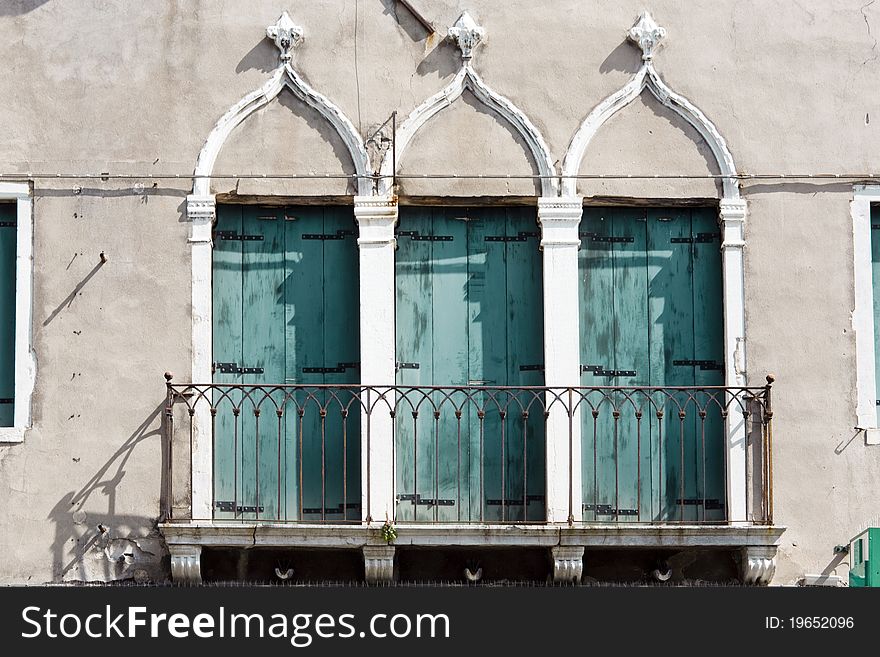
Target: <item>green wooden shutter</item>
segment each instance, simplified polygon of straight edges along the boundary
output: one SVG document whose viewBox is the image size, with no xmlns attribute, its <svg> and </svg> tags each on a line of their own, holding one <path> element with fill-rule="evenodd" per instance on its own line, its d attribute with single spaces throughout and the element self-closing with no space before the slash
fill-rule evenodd
<svg viewBox="0 0 880 657">
<path fill-rule="evenodd" d="M 406 208 L 402 208 L 396 260 L 396 331 L 399 386 L 518 386 L 543 384 L 542 291 L 541 263 L 533 209 Z M 484 393 L 475 393 L 474 404 L 465 404 L 458 419 L 450 403 L 444 402 L 438 418 L 432 417 L 435 406 L 425 401 L 419 393 L 409 393 L 398 408 L 396 425 L 397 485 L 402 497 L 397 519 L 455 521 L 522 519 L 526 507 L 530 520 L 543 518 L 544 455 L 542 407 L 533 404 L 527 423 L 523 422 L 519 406 L 510 403 L 505 421 L 496 410 L 478 418 L 478 406 L 492 407 Z M 424 500 L 441 500 L 437 505 Z"/>
<path fill-rule="evenodd" d="M 356 384 L 359 380 L 359 322 L 357 252 L 354 218 L 350 209 L 313 207 L 270 208 L 247 206 L 220 206 L 214 253 L 214 336 L 215 382 L 263 386 L 229 394 L 228 405 L 241 405 L 239 420 L 219 408 L 215 431 L 216 457 L 215 492 L 217 501 L 238 500 L 239 516 L 287 520 L 343 520 L 360 518 L 360 411 L 352 393 L 311 387 L 316 384 Z M 305 386 L 294 391 L 271 387 L 285 383 Z M 220 510 L 217 517 L 227 517 L 231 512 Z"/>
<path fill-rule="evenodd" d="M 17 206 L 13 203 L 2 203 L 0 207 L 0 426 L 14 426 L 15 359 L 15 320 L 16 264 Z"/>
<path fill-rule="evenodd" d="M 580 230 L 582 245 L 579 255 L 582 377 L 583 386 L 707 386 L 723 384 L 721 270 L 718 227 L 713 212 L 707 209 L 624 209 L 586 208 Z M 604 403 L 597 392 L 583 412 L 583 477 L 585 516 L 588 520 L 686 520 L 723 518 L 723 429 L 717 409 L 701 419 L 696 405 L 687 406 L 687 416 L 682 424 L 675 407 L 667 405 L 663 421 L 657 420 L 653 409 L 643 404 L 641 419 L 622 392 L 611 392 Z M 621 413 L 614 419 L 614 407 Z"/>
<path fill-rule="evenodd" d="M 880 206 L 872 205 L 870 213 L 871 219 L 871 250 L 872 272 L 873 307 L 875 348 L 875 366 L 876 404 L 880 408 Z"/>
</svg>

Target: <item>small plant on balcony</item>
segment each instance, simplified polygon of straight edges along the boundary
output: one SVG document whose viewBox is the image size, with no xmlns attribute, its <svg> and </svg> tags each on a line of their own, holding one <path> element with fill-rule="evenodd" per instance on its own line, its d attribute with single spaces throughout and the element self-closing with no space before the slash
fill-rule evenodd
<svg viewBox="0 0 880 657">
<path fill-rule="evenodd" d="M 397 537 L 397 530 L 387 518 L 381 529 L 381 537 L 387 544 L 391 544 Z"/>
</svg>

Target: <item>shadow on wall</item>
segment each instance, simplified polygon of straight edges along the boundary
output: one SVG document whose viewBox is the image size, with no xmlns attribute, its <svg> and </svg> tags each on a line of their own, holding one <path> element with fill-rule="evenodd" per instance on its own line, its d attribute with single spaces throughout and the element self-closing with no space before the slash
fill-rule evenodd
<svg viewBox="0 0 880 657">
<path fill-rule="evenodd" d="M 635 74 L 639 69 L 642 63 L 640 55 L 637 48 L 633 48 L 632 44 L 628 39 L 624 39 L 617 47 L 612 50 L 600 65 L 599 70 L 602 74 L 617 71 L 631 74 Z"/>
<path fill-rule="evenodd" d="M 164 403 L 158 406 L 133 432 L 98 471 L 78 491 L 66 493 L 53 508 L 48 519 L 55 524 L 55 538 L 52 546 L 53 558 L 53 580 L 58 581 L 110 581 L 132 579 L 138 582 L 163 581 L 167 579 L 164 542 L 156 528 L 156 517 L 117 514 L 117 490 L 126 474 L 126 465 L 140 443 L 149 439 L 160 439 L 165 433 Z M 161 474 L 157 482 L 160 492 L 159 508 L 166 508 L 165 492 L 170 454 L 162 439 Z M 107 510 L 104 514 L 87 513 L 85 508 L 96 493 L 107 498 Z M 141 536 L 140 531 L 145 527 L 153 527 L 146 536 Z"/>
<path fill-rule="evenodd" d="M 0 16 L 10 15 L 15 16 L 27 13 L 47 3 L 50 0 L 8 0 L 0 5 Z"/>
</svg>

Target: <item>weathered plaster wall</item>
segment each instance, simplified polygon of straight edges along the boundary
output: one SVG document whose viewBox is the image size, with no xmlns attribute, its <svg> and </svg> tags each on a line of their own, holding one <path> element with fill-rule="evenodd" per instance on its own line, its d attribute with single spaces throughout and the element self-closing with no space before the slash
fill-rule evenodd
<svg viewBox="0 0 880 657">
<path fill-rule="evenodd" d="M 186 379 L 190 362 L 190 264 L 183 204 L 188 183 L 146 180 L 146 195 L 110 181 L 35 181 L 35 280 L 34 339 L 38 368 L 33 427 L 22 445 L 0 446 L 0 552 L 0 583 L 160 577 L 162 548 L 153 528 L 158 515 L 163 467 L 159 434 L 165 369 Z M 202 143 L 216 120 L 238 99 L 261 84 L 277 61 L 277 50 L 262 34 L 285 7 L 306 31 L 306 42 L 294 54 L 295 68 L 348 115 L 366 140 L 396 109 L 402 118 L 452 77 L 460 62 L 455 47 L 427 34 L 402 6 L 390 0 L 328 0 L 286 5 L 275 0 L 130 3 L 119 0 L 13 0 L 0 6 L 1 171 L 191 172 Z M 578 125 L 597 103 L 624 84 L 639 66 L 639 51 L 624 41 L 627 28 L 646 7 L 670 33 L 655 63 L 668 85 L 697 104 L 721 130 L 742 172 L 848 172 L 873 170 L 880 150 L 878 69 L 880 9 L 856 0 L 803 3 L 740 1 L 507 2 L 438 0 L 418 5 L 441 31 L 467 8 L 489 32 L 474 65 L 488 85 L 515 102 L 543 133 L 554 159 L 560 160 Z M 776 582 L 789 584 L 805 572 L 829 572 L 838 565 L 831 550 L 878 516 L 872 493 L 880 482 L 880 452 L 855 435 L 854 341 L 850 321 L 852 298 L 851 184 L 820 182 L 761 182 L 744 186 L 749 208 L 746 255 L 747 329 L 751 382 L 760 383 L 768 370 L 777 374 L 775 421 L 776 520 L 786 526 Z M 224 173 L 352 172 L 343 147 L 321 120 L 286 93 L 232 136 L 216 167 Z M 715 168 L 693 131 L 646 95 L 610 122 L 587 151 L 583 173 L 706 173 Z M 523 145 L 496 116 L 466 98 L 430 122 L 401 157 L 402 170 L 415 173 L 534 172 Z M 635 197 L 716 196 L 715 184 L 704 182 L 610 181 L 581 183 L 581 193 Z M 402 194 L 535 194 L 531 181 L 404 181 Z M 272 183 L 238 183 L 238 193 L 351 194 L 349 182 Z M 216 192 L 236 191 L 236 181 L 222 180 L 212 186 Z M 98 268 L 101 249 L 109 261 Z"/>
</svg>

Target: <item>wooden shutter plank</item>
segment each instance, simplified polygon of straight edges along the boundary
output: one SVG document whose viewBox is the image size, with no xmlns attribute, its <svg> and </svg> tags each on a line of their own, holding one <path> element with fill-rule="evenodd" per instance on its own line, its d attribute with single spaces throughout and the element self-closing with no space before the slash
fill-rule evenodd
<svg viewBox="0 0 880 657">
<path fill-rule="evenodd" d="M 262 369 L 262 372 L 244 373 L 241 378 L 245 384 L 265 385 L 282 382 L 285 377 L 286 348 L 285 339 L 285 245 L 284 226 L 280 209 L 255 206 L 243 206 L 243 234 L 263 238 L 242 240 L 243 281 L 242 299 L 243 307 L 243 367 Z M 253 390 L 250 404 L 246 402 L 242 414 L 245 431 L 244 452 L 244 471 L 253 473 L 253 480 L 246 479 L 245 499 L 255 506 L 263 508 L 255 514 L 262 518 L 277 518 L 278 508 L 279 453 L 284 448 L 275 405 L 263 395 L 271 392 L 268 386 L 265 393 Z M 279 404 L 283 393 L 274 390 L 271 395 Z M 259 405 L 260 417 L 255 417 L 252 404 Z"/>
<path fill-rule="evenodd" d="M 214 237 L 212 294 L 213 302 L 213 359 L 215 363 L 213 382 L 219 384 L 240 384 L 243 376 L 236 371 L 225 371 L 217 363 L 234 363 L 236 368 L 242 364 L 242 240 L 222 239 L 219 234 L 241 235 L 242 231 L 242 206 L 218 205 L 217 210 L 217 224 Z M 242 415 L 236 420 L 233 409 L 241 407 L 242 396 L 239 390 L 225 390 L 225 396 L 215 392 L 213 403 L 217 409 L 215 424 L 214 461 L 214 502 L 232 503 L 232 510 L 220 510 L 215 507 L 214 516 L 219 519 L 235 518 L 235 508 L 245 504 L 242 498 L 244 475 L 242 468 Z"/>
<path fill-rule="evenodd" d="M 324 379 L 326 384 L 352 384 L 360 381 L 358 252 L 355 221 L 351 207 L 324 207 L 323 235 L 340 237 L 340 239 L 323 239 L 323 314 L 325 318 L 323 334 L 325 367 L 342 369 L 326 373 Z M 360 453 L 359 444 L 360 418 L 359 405 L 352 402 L 351 392 L 336 390 L 336 399 L 328 392 L 325 401 L 327 413 L 325 424 L 325 443 L 327 470 L 326 491 L 327 507 L 338 510 L 326 519 L 359 519 L 356 506 L 360 501 Z M 342 412 L 347 407 L 348 417 L 343 418 Z"/>
<path fill-rule="evenodd" d="M 691 210 L 694 241 L 693 255 L 694 325 L 694 359 L 700 361 L 710 361 L 722 368 L 724 363 L 723 340 L 723 296 L 720 233 L 717 211 L 713 208 L 695 208 Z M 724 483 L 724 452 L 725 446 L 724 425 L 718 405 L 706 403 L 706 419 L 694 418 L 697 485 L 696 495 L 701 502 L 699 518 L 703 520 L 724 520 L 724 509 L 719 506 L 725 503 L 726 493 Z M 720 386 L 724 384 L 724 371 L 712 365 L 694 367 L 695 386 Z M 723 396 L 718 396 L 718 404 L 724 404 Z"/>
</svg>

